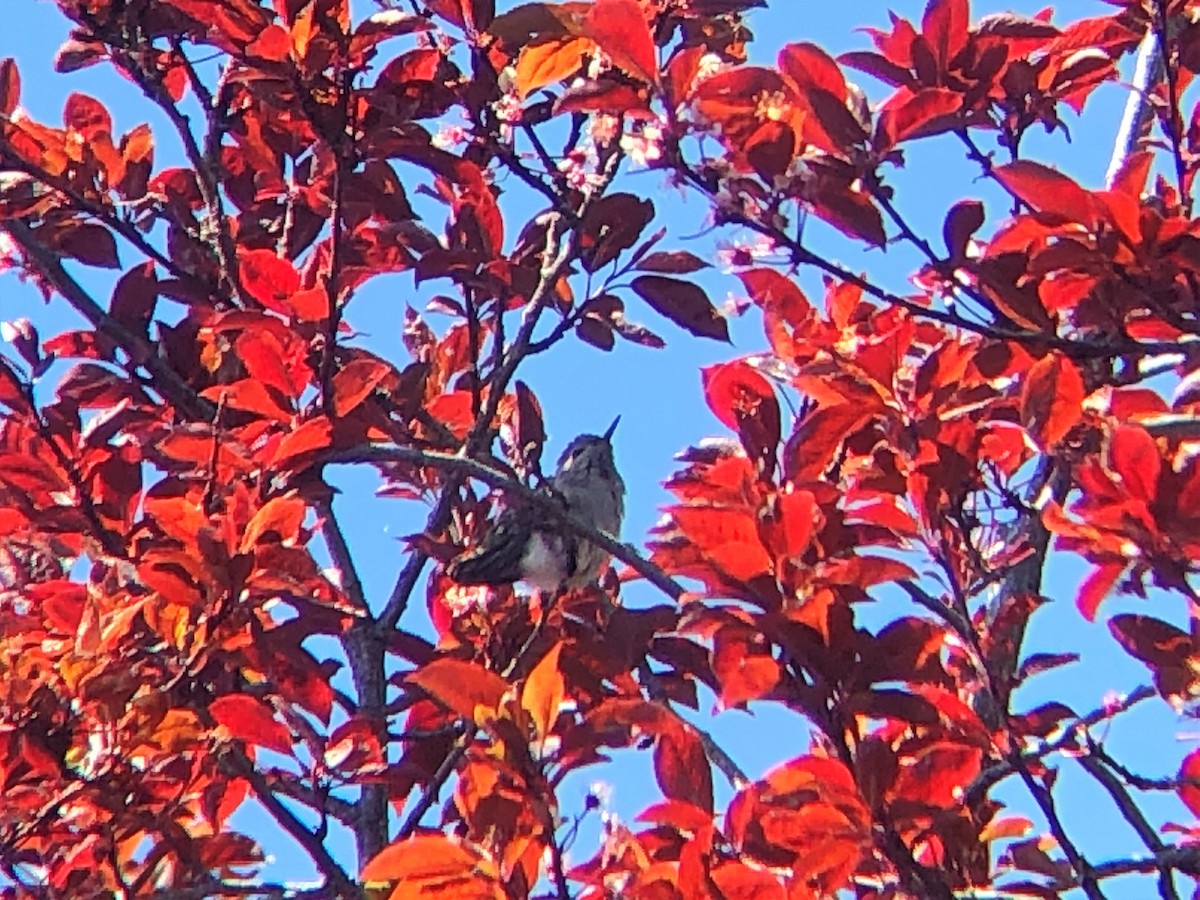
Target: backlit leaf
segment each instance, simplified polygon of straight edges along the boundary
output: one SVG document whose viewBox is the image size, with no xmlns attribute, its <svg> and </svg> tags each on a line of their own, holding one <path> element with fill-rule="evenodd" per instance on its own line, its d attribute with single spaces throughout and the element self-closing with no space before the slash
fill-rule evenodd
<svg viewBox="0 0 1200 900">
<path fill-rule="evenodd" d="M 293 544 L 298 540 L 300 529 L 307 511 L 307 504 L 299 496 L 290 495 L 271 498 L 256 512 L 248 524 L 241 543 L 242 552 L 252 551 L 264 537 L 273 536 L 279 541 L 286 544 Z"/>
<path fill-rule="evenodd" d="M 1108 454 L 1111 467 L 1120 478 L 1123 486 L 1130 496 L 1150 503 L 1154 502 L 1158 492 L 1158 484 L 1163 462 L 1157 442 L 1140 426 L 1123 424 L 1116 427 L 1110 436 Z"/>
<path fill-rule="evenodd" d="M 521 692 L 521 704 L 529 713 L 537 732 L 538 740 L 543 741 L 549 735 L 557 719 L 565 694 L 565 687 L 562 674 L 559 668 L 559 659 L 563 645 L 559 642 L 546 654 L 529 675 Z"/>
<path fill-rule="evenodd" d="M 443 705 L 467 720 L 477 722 L 494 715 L 510 687 L 503 677 L 475 663 L 451 658 L 438 658 L 406 677 L 406 681 L 419 687 Z"/>
<path fill-rule="evenodd" d="M 635 0 L 594 0 L 584 20 L 583 33 L 593 40 L 610 57 L 617 68 L 647 83 L 657 83 L 657 60 L 654 42 L 640 4 Z"/>
<path fill-rule="evenodd" d="M 1016 197 L 1035 211 L 1051 216 L 1054 221 L 1075 222 L 1091 227 L 1096 221 L 1096 203 L 1092 195 L 1071 178 L 1045 165 L 1029 160 L 1018 161 L 994 168 L 993 175 Z"/>
<path fill-rule="evenodd" d="M 1031 367 L 1022 386 L 1021 397 L 1021 421 L 1032 438 L 1042 447 L 1048 450 L 1053 450 L 1081 419 L 1083 414 L 1082 405 L 1086 392 L 1082 376 L 1074 363 L 1068 358 L 1059 354 L 1048 354 Z"/>
<path fill-rule="evenodd" d="M 214 700 L 209 706 L 209 712 L 217 723 L 231 738 L 283 754 L 290 754 L 292 750 L 292 736 L 286 725 L 276 719 L 274 712 L 267 703 L 249 694 L 230 694 Z"/>
<path fill-rule="evenodd" d="M 1200 818 L 1200 749 L 1195 749 L 1188 754 L 1180 765 L 1179 776 L 1181 784 L 1178 791 L 1180 798 L 1194 815 Z"/>
<path fill-rule="evenodd" d="M 590 39 L 573 36 L 545 40 L 525 46 L 521 52 L 516 65 L 515 85 L 519 96 L 524 97 L 541 87 L 564 80 L 579 71 L 586 61 L 586 56 L 595 46 Z"/>
</svg>

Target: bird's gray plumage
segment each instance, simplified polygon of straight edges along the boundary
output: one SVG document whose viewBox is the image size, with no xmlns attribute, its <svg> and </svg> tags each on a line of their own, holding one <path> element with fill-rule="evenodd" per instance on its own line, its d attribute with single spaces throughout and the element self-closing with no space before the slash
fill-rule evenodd
<svg viewBox="0 0 1200 900">
<path fill-rule="evenodd" d="M 521 581 L 544 590 L 581 587 L 593 580 L 609 554 L 548 519 L 543 511 L 523 505 L 506 506 L 476 546 L 450 561 L 446 573 L 459 584 L 496 586 Z M 625 486 L 615 466 L 611 440 L 616 420 L 604 435 L 580 435 L 570 442 L 561 455 L 554 475 L 544 489 L 548 497 L 560 504 L 574 516 L 615 537 L 619 535 L 623 516 Z"/>
</svg>

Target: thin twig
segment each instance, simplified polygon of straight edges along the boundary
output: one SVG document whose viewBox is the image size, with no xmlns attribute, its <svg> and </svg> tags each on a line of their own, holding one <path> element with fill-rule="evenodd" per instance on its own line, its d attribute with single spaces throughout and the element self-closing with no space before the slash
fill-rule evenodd
<svg viewBox="0 0 1200 900">
<path fill-rule="evenodd" d="M 1025 759 L 1018 754 L 1011 754 L 1010 760 L 1046 819 L 1049 829 L 1064 852 L 1078 880 L 1078 884 L 1090 900 L 1103 900 L 1104 896 L 1092 867 L 1068 835 L 1059 816 L 1050 790 L 1032 774 Z"/>
<path fill-rule="evenodd" d="M 474 737 L 473 731 L 463 721 L 457 725 L 459 736 L 455 744 L 447 754 L 430 780 L 424 787 L 420 796 L 400 827 L 397 840 L 402 840 L 412 835 L 420 825 L 420 821 L 436 801 L 441 788 L 457 767 Z"/>
<path fill-rule="evenodd" d="M 1166 845 L 1159 837 L 1154 827 L 1150 824 L 1125 787 L 1116 776 L 1095 756 L 1084 755 L 1079 757 L 1077 761 L 1084 770 L 1090 775 L 1107 791 L 1125 819 L 1138 835 L 1147 849 L 1156 854 L 1165 849 Z M 1163 900 L 1179 900 L 1179 895 L 1173 883 L 1170 867 L 1164 864 L 1159 867 L 1159 892 Z"/>
<path fill-rule="evenodd" d="M 1172 147 L 1172 153 L 1176 177 L 1176 188 L 1186 215 L 1190 216 L 1191 202 L 1186 190 L 1186 165 L 1184 158 L 1182 123 L 1179 107 L 1179 93 L 1178 74 L 1171 56 L 1172 21 L 1167 12 L 1168 0 L 1156 0 L 1152 4 L 1154 19 L 1153 28 L 1157 33 L 1157 41 L 1162 58 L 1167 94 L 1166 117 L 1164 121 Z"/>
<path fill-rule="evenodd" d="M 222 758 L 226 766 L 235 774 L 245 779 L 255 793 L 257 799 L 286 832 L 301 846 L 327 880 L 328 884 L 341 896 L 348 898 L 365 898 L 364 892 L 349 876 L 332 856 L 322 841 L 318 840 L 310 828 L 283 804 L 267 782 L 264 776 L 241 751 L 231 747 Z"/>
</svg>

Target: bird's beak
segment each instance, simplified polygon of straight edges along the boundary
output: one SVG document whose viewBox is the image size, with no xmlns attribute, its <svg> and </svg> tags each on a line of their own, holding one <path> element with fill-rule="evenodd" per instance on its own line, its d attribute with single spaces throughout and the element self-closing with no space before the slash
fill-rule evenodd
<svg viewBox="0 0 1200 900">
<path fill-rule="evenodd" d="M 606 431 L 604 432 L 603 437 L 607 441 L 611 441 L 613 435 L 621 417 L 617 416 Z"/>
</svg>

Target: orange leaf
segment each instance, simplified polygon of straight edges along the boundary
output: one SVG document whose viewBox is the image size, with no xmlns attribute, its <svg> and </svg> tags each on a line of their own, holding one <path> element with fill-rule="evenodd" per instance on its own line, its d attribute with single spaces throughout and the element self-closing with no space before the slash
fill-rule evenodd
<svg viewBox="0 0 1200 900">
<path fill-rule="evenodd" d="M 282 543 L 294 543 L 298 540 L 300 528 L 307 510 L 307 504 L 294 494 L 271 499 L 256 512 L 248 524 L 241 543 L 240 552 L 249 552 L 260 543 L 264 535 L 274 533 Z"/>
<path fill-rule="evenodd" d="M 658 84 L 658 68 L 654 41 L 639 3 L 635 0 L 595 0 L 583 23 L 583 33 L 592 39 L 613 61 L 617 68 L 648 83 Z"/>
<path fill-rule="evenodd" d="M 395 371 L 390 365 L 379 359 L 364 357 L 350 361 L 335 374 L 333 380 L 334 406 L 335 417 L 344 417 L 355 409 L 388 377 Z"/>
<path fill-rule="evenodd" d="M 394 843 L 383 849 L 364 866 L 360 874 L 363 884 L 396 881 L 435 882 L 470 877 L 479 874 L 478 867 L 483 860 L 479 855 L 451 838 L 440 834 L 421 834 Z"/>
<path fill-rule="evenodd" d="M 993 819 L 981 830 L 978 840 L 983 843 L 1005 838 L 1023 837 L 1029 833 L 1033 827 L 1033 823 L 1027 817 L 1016 815 L 1009 816 L 999 816 Z"/>
<path fill-rule="evenodd" d="M 567 36 L 544 40 L 525 46 L 521 51 L 516 65 L 515 84 L 519 96 L 523 98 L 538 88 L 564 80 L 579 71 L 584 63 L 586 55 L 594 49 L 595 45 L 591 39 L 575 36 Z"/>
<path fill-rule="evenodd" d="M 219 725 L 231 738 L 262 747 L 284 754 L 291 754 L 293 741 L 289 728 L 274 718 L 274 712 L 266 703 L 249 694 L 232 694 L 218 698 L 209 705 L 209 712 Z"/>
<path fill-rule="evenodd" d="M 417 686 L 429 694 L 443 705 L 464 718 L 476 722 L 481 721 L 480 713 L 486 713 L 488 717 L 494 716 L 509 688 L 508 683 L 499 675 L 476 663 L 442 657 L 433 661 L 408 676 L 406 681 Z"/>
<path fill-rule="evenodd" d="M 539 741 L 544 741 L 556 722 L 565 694 L 565 687 L 563 677 L 559 667 L 559 659 L 563 646 L 560 641 L 547 653 L 532 671 L 526 681 L 521 694 L 521 706 L 529 712 L 536 728 Z"/>
</svg>

